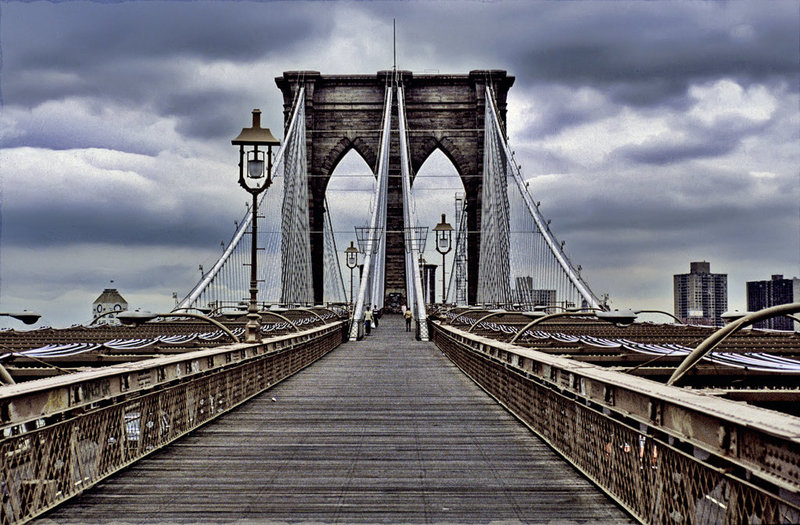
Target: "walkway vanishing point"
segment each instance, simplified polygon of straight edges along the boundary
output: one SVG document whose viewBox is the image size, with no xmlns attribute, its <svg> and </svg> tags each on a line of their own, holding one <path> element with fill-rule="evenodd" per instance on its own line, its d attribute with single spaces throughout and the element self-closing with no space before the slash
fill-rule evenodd
<svg viewBox="0 0 800 525">
<path fill-rule="evenodd" d="M 343 344 L 318 362 L 252 400 L 105 481 L 39 519 L 36 523 L 219 523 L 240 521 L 251 523 L 294 522 L 335 523 L 537 523 L 628 523 L 633 520 L 455 367 L 433 344 L 415 341 L 398 316 L 384 316 L 379 328 L 363 341 Z"/>
</svg>

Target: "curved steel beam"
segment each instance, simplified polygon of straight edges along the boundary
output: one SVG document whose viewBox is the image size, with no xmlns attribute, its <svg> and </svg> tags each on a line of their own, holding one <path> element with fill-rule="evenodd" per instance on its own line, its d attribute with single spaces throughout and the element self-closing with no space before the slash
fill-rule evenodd
<svg viewBox="0 0 800 525">
<path fill-rule="evenodd" d="M 268 310 L 265 310 L 257 312 L 261 315 L 267 314 L 278 318 L 284 321 L 289 323 L 297 332 L 301 331 L 293 321 L 282 315 L 272 311 Z"/>
<path fill-rule="evenodd" d="M 638 314 L 643 313 L 658 313 L 666 315 L 672 318 L 679 324 L 686 324 L 680 319 L 671 313 L 661 310 L 642 309 L 644 310 L 634 310 L 634 313 Z"/>
<path fill-rule="evenodd" d="M 456 317 L 454 317 L 450 323 L 452 325 L 454 320 L 466 313 L 469 312 L 479 313 L 484 314 L 490 311 L 489 309 L 480 309 L 468 308 L 468 309 L 464 311 L 459 313 Z"/>
<path fill-rule="evenodd" d="M 312 308 L 300 308 L 302 309 L 297 309 L 297 310 L 310 313 L 317 317 L 317 318 L 325 324 L 324 319 L 321 315 L 316 312 L 314 312 Z"/>
<path fill-rule="evenodd" d="M 492 317 L 502 315 L 509 313 L 509 312 L 504 310 L 500 312 L 492 312 L 482 317 L 472 324 L 467 333 L 472 333 L 474 328 L 479 324 Z"/>
<path fill-rule="evenodd" d="M 510 344 L 514 344 L 517 340 L 520 337 L 530 328 L 544 321 L 559 317 L 566 317 L 595 316 L 593 312 L 589 311 L 589 312 L 562 311 L 546 315 L 530 322 L 517 332 L 508 342 Z"/>
<path fill-rule="evenodd" d="M 456 314 L 454 316 L 447 324 L 452 324 L 452 321 L 456 319 L 458 317 L 463 313 L 467 311 L 471 310 L 471 307 L 456 307 L 449 311 Z M 458 313 L 457 310 L 462 310 Z"/>
<path fill-rule="evenodd" d="M 238 337 L 234 334 L 225 326 L 219 322 L 211 318 L 204 315 L 187 312 L 178 312 L 176 313 L 160 313 L 155 315 L 158 317 L 187 317 L 199 319 L 214 325 L 225 333 L 234 340 L 236 344 L 241 342 Z"/>
<path fill-rule="evenodd" d="M 666 383 L 669 386 L 673 385 L 706 355 L 731 335 L 742 328 L 749 326 L 759 321 L 770 318 L 800 312 L 800 301 L 771 307 L 751 313 L 717 330 L 702 342 L 689 354 L 683 360 Z"/>
<path fill-rule="evenodd" d="M 99 319 L 109 316 L 109 315 L 122 313 L 122 311 L 116 311 L 112 310 L 112 311 L 105 312 L 100 315 L 96 317 L 90 322 L 85 326 L 91 326 L 95 324 Z"/>
<path fill-rule="evenodd" d="M 335 310 L 327 307 L 312 307 L 314 308 L 310 308 L 310 310 L 323 310 L 334 314 L 338 319 L 339 315 Z"/>
</svg>

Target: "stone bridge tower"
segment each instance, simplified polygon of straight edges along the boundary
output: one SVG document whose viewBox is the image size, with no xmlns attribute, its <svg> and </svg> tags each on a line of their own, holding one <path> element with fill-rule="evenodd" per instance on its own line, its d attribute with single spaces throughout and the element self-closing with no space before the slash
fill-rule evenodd
<svg viewBox="0 0 800 525">
<path fill-rule="evenodd" d="M 487 84 L 491 85 L 496 96 L 500 117 L 505 125 L 507 94 L 515 79 L 502 70 L 479 70 L 464 74 L 413 74 L 406 70 L 394 73 L 405 90 L 407 124 L 412 169 L 415 174 L 431 153 L 439 148 L 454 165 L 464 186 L 467 198 L 468 252 L 468 301 L 473 305 L 476 299 L 479 256 L 485 106 L 484 91 Z M 284 118 L 287 125 L 295 95 L 300 86 L 305 86 L 306 138 L 309 181 L 309 204 L 314 300 L 321 304 L 323 297 L 323 221 L 325 191 L 331 175 L 341 159 L 353 148 L 375 172 L 377 164 L 385 89 L 392 81 L 393 71 L 381 71 L 374 75 L 322 75 L 316 71 L 290 71 L 275 79 L 284 96 Z M 394 101 L 389 174 L 385 293 L 399 292 L 405 295 L 405 256 L 396 97 Z"/>
</svg>

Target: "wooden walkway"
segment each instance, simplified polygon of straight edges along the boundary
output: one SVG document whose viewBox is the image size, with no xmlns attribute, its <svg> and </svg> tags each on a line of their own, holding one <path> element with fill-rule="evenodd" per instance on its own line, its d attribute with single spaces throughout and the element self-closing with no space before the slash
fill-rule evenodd
<svg viewBox="0 0 800 525">
<path fill-rule="evenodd" d="M 364 342 L 347 343 L 307 369 L 232 412 L 108 480 L 42 518 L 37 523 L 258 523 L 291 522 L 334 523 L 585 523 L 630 523 L 627 515 L 459 371 L 430 343 L 419 343 L 405 330 L 401 318 L 387 316 Z"/>
</svg>

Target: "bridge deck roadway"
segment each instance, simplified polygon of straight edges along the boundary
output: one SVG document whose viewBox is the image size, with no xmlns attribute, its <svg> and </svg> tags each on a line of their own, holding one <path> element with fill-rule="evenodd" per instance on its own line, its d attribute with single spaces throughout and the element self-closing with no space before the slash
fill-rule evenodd
<svg viewBox="0 0 800 525">
<path fill-rule="evenodd" d="M 430 343 L 416 342 L 399 317 L 387 316 L 365 341 L 347 343 L 307 369 L 237 409 L 95 487 L 39 520 L 45 523 L 220 523 L 224 522 L 407 523 L 483 523 L 490 522 L 629 523 L 629 517 L 458 370 Z"/>
</svg>

